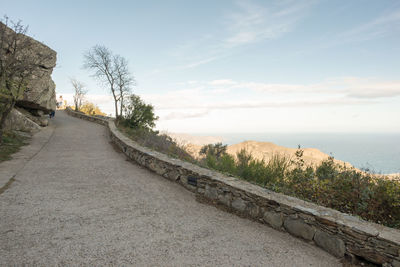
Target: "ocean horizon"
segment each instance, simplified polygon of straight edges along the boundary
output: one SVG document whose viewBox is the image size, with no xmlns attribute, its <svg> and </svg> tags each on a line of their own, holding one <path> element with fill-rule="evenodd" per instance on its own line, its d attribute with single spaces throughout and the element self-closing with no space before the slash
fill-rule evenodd
<svg viewBox="0 0 400 267">
<path fill-rule="evenodd" d="M 332 155 L 336 159 L 348 162 L 357 168 L 366 169 L 373 173 L 384 174 L 400 173 L 400 133 L 236 133 L 232 134 L 226 133 L 211 133 L 203 134 L 195 134 L 201 136 L 217 136 L 221 138 L 223 143 L 230 145 L 240 143 L 244 141 L 272 142 L 277 145 L 292 148 L 297 148 L 299 144 L 303 148 L 315 148 L 325 153 Z"/>
</svg>

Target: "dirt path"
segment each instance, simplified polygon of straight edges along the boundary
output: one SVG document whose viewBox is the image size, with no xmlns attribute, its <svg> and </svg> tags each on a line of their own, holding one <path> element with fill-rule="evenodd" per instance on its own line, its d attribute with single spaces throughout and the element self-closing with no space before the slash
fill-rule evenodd
<svg viewBox="0 0 400 267">
<path fill-rule="evenodd" d="M 18 172 L 12 185 L 0 195 L 0 266 L 20 265 L 24 264 L 48 266 L 63 265 L 119 266 L 142 265 L 184 266 L 188 265 L 229 266 L 340 266 L 339 261 L 325 252 L 287 234 L 219 210 L 213 207 L 196 202 L 193 194 L 169 181 L 125 160 L 123 155 L 115 151 L 106 138 L 105 128 L 99 125 L 70 117 L 59 111 L 53 123 L 55 131 L 42 149 Z"/>
</svg>

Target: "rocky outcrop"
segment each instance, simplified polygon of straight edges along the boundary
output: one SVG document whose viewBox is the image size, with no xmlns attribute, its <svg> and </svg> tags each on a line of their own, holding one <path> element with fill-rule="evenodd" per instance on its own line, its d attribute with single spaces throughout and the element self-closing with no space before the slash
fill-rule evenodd
<svg viewBox="0 0 400 267">
<path fill-rule="evenodd" d="M 48 126 L 49 120 L 49 116 L 44 114 L 45 113 L 41 110 L 35 110 L 30 112 L 22 108 L 20 108 L 16 107 L 15 109 L 34 122 L 40 126 L 44 127 L 47 126 Z"/>
<path fill-rule="evenodd" d="M 34 70 L 32 74 L 27 83 L 27 88 L 24 93 L 23 98 L 17 102 L 17 106 L 22 107 L 26 109 L 33 110 L 41 110 L 48 114 L 52 110 L 56 110 L 56 101 L 55 84 L 51 77 L 53 69 L 56 65 L 56 52 L 47 46 L 37 41 L 30 37 L 26 36 L 32 44 L 30 47 L 31 51 L 30 52 L 35 54 L 39 54 L 43 56 L 44 60 L 41 65 Z"/>
<path fill-rule="evenodd" d="M 6 121 L 5 125 L 5 129 L 10 130 L 14 130 L 32 133 L 36 133 L 36 132 L 40 131 L 40 126 L 35 122 L 30 119 L 22 113 L 16 109 L 12 109 Z"/>
<path fill-rule="evenodd" d="M 16 101 L 15 108 L 7 118 L 6 124 L 8 129 L 19 130 L 31 132 L 35 132 L 41 126 L 47 126 L 48 124 L 47 114 L 56 109 L 56 101 L 55 84 L 51 77 L 53 69 L 56 65 L 56 52 L 42 43 L 26 35 L 20 35 L 21 41 L 24 45 L 22 48 L 22 54 L 29 58 L 39 59 L 39 64 L 35 63 L 34 68 L 29 71 L 30 75 L 26 82 L 26 88 L 21 98 Z M 10 35 L 14 33 L 10 28 L 6 28 Z"/>
</svg>

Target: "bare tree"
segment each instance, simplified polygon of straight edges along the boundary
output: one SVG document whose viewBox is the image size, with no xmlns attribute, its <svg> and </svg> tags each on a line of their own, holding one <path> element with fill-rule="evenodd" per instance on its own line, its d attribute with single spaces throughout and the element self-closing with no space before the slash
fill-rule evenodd
<svg viewBox="0 0 400 267">
<path fill-rule="evenodd" d="M 131 87 L 135 85 L 135 81 L 133 76 L 131 74 L 128 67 L 128 61 L 123 57 L 119 55 L 115 55 L 113 58 L 116 78 L 116 82 L 119 96 L 120 112 L 119 114 L 122 116 L 124 103 L 125 98 L 131 94 Z"/>
<path fill-rule="evenodd" d="M 134 85 L 134 78 L 130 73 L 128 67 L 128 61 L 124 58 L 118 55 L 114 55 L 109 49 L 104 46 L 97 45 L 84 54 L 84 68 L 94 71 L 93 76 L 98 79 L 109 88 L 114 99 L 115 113 L 116 119 L 122 114 L 123 101 L 126 96 L 130 94 L 131 87 Z M 120 104 L 120 109 L 118 109 L 118 104 Z"/>
<path fill-rule="evenodd" d="M 79 111 L 82 105 L 82 102 L 87 92 L 86 88 L 85 90 L 85 85 L 81 82 L 74 78 L 71 78 L 70 81 L 75 91 L 73 98 L 74 100 L 75 107 L 75 111 Z"/>
<path fill-rule="evenodd" d="M 33 52 L 33 42 L 25 35 L 28 30 L 27 26 L 22 25 L 21 21 L 15 22 L 11 21 L 6 15 L 0 23 L 0 145 L 2 142 L 3 131 L 6 119 L 15 105 L 16 102 L 22 98 L 27 86 L 27 80 L 33 75 L 41 75 L 36 70 L 45 65 L 44 62 L 51 57 L 48 55 Z"/>
<path fill-rule="evenodd" d="M 112 53 L 109 49 L 104 46 L 96 45 L 90 50 L 84 54 L 84 68 L 89 69 L 94 71 L 93 76 L 98 79 L 104 84 L 108 85 L 109 88 L 113 96 L 114 100 L 115 110 L 115 115 L 117 119 L 118 115 L 118 101 L 119 99 L 117 89 L 117 84 L 114 66 L 112 58 Z"/>
</svg>

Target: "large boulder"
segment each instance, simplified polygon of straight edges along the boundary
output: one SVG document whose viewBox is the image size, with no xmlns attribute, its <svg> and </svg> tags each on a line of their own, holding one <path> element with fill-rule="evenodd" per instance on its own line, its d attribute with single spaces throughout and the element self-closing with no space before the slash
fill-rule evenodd
<svg viewBox="0 0 400 267">
<path fill-rule="evenodd" d="M 5 126 L 6 131 L 7 130 L 14 130 L 33 133 L 40 131 L 40 126 L 16 109 L 12 109 L 12 110 L 7 118 Z"/>
<path fill-rule="evenodd" d="M 46 56 L 43 62 L 38 68 L 34 70 L 33 75 L 29 79 L 27 84 L 27 88 L 24 93 L 23 99 L 17 102 L 17 106 L 22 107 L 29 109 L 44 110 L 47 114 L 52 110 L 56 110 L 56 101 L 55 84 L 51 77 L 53 69 L 56 65 L 56 52 L 47 46 L 37 41 L 30 37 L 26 36 L 32 44 L 30 53 L 34 53 Z"/>
<path fill-rule="evenodd" d="M 20 34 L 19 39 L 22 56 L 26 62 L 32 62 L 26 64 L 27 68 L 25 71 L 30 74 L 26 81 L 26 87 L 22 97 L 16 101 L 15 107 L 6 119 L 6 128 L 22 131 L 35 132 L 39 130 L 41 126 L 48 126 L 48 119 L 45 115 L 56 109 L 56 101 L 55 84 L 51 77 L 53 69 L 56 65 L 56 52 L 42 43 L 28 36 Z M 12 29 L 6 27 L 0 22 L 1 26 L 5 29 L 5 37 L 15 34 Z M 7 55 L 7 47 L 1 52 L 0 56 Z"/>
<path fill-rule="evenodd" d="M 47 113 L 56 109 L 56 103 L 55 84 L 52 79 L 51 76 L 53 69 L 56 65 L 56 52 L 42 43 L 26 35 L 20 35 L 20 39 L 23 46 L 21 51 L 30 58 L 34 57 L 40 59 L 37 67 L 30 71 L 32 75 L 28 78 L 25 92 L 24 93 L 23 98 L 17 101 L 16 105 L 31 110 L 41 110 Z M 5 28 L 7 33 L 10 35 L 14 32 L 9 28 Z"/>
<path fill-rule="evenodd" d="M 16 107 L 15 108 L 15 109 L 34 122 L 39 125 L 43 127 L 48 126 L 49 122 L 49 117 L 48 115 L 44 115 L 44 112 L 40 110 L 35 110 L 33 113 L 32 111 L 30 112 L 22 108 Z"/>
</svg>

